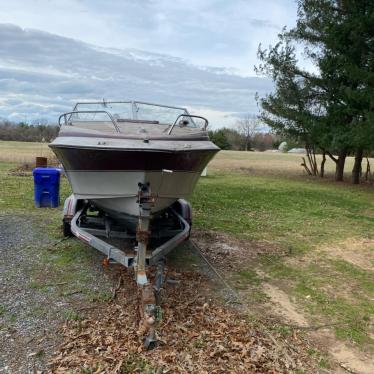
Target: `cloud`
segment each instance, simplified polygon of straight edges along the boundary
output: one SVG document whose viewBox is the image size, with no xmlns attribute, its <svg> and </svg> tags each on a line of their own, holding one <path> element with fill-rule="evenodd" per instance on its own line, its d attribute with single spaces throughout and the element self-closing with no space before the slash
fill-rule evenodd
<svg viewBox="0 0 374 374">
<path fill-rule="evenodd" d="M 214 119 L 213 128 L 233 121 L 233 113 L 256 113 L 255 93 L 265 94 L 273 87 L 269 80 L 258 77 L 244 77 L 233 74 L 225 68 L 196 66 L 180 58 L 132 49 L 119 49 L 98 47 L 76 40 L 37 30 L 23 29 L 14 25 L 0 24 L 0 116 L 31 121 L 41 117 L 56 121 L 61 112 L 70 110 L 76 101 L 109 99 L 124 100 L 130 99 L 188 107 L 194 110 L 200 110 L 211 115 Z"/>
<path fill-rule="evenodd" d="M 139 1 L 127 0 L 13 0 L 11 1 L 0 1 L 0 23 L 11 23 L 27 28 L 37 29 L 83 41 L 95 45 L 123 49 L 137 49 L 187 58 L 195 64 L 218 67 L 224 66 L 236 68 L 243 75 L 253 74 L 253 66 L 256 62 L 256 52 L 259 42 L 267 45 L 276 41 L 278 32 L 284 25 L 291 26 L 296 22 L 296 0 L 203 0 L 143 0 Z"/>
</svg>

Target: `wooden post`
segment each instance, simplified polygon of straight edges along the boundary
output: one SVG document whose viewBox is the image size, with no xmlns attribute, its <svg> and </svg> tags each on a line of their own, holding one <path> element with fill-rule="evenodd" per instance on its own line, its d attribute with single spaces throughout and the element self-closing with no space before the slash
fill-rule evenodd
<svg viewBox="0 0 374 374">
<path fill-rule="evenodd" d="M 45 157 L 36 157 L 35 166 L 36 167 L 47 167 L 48 161 L 49 160 Z"/>
</svg>

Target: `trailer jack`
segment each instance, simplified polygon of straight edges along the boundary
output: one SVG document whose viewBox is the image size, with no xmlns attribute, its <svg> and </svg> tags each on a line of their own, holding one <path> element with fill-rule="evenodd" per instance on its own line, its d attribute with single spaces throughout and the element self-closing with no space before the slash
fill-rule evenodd
<svg viewBox="0 0 374 374">
<path fill-rule="evenodd" d="M 146 270 L 146 255 L 149 239 L 151 233 L 149 229 L 151 217 L 151 209 L 154 204 L 154 198 L 152 195 L 149 184 L 145 184 L 139 183 L 138 199 L 139 209 L 139 215 L 138 224 L 136 232 L 137 247 L 136 248 L 137 254 L 136 261 L 134 265 L 136 281 L 139 289 L 140 296 L 139 309 L 140 319 L 139 330 L 144 337 L 145 335 L 144 345 L 147 350 L 155 347 L 157 341 L 156 334 L 157 323 L 159 322 L 157 310 L 160 306 L 156 304 L 156 300 L 154 288 L 150 283 L 147 277 Z"/>
</svg>

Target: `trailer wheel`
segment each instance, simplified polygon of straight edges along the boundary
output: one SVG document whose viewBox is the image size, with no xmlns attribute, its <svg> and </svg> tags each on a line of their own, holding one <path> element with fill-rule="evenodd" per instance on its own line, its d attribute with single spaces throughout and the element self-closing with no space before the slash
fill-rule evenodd
<svg viewBox="0 0 374 374">
<path fill-rule="evenodd" d="M 66 237 L 74 236 L 73 235 L 71 231 L 71 225 L 69 221 L 63 220 L 63 235 Z"/>
</svg>

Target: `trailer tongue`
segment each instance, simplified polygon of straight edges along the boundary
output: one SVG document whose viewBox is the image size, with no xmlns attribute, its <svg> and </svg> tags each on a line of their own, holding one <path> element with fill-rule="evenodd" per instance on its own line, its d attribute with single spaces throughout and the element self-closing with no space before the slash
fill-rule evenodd
<svg viewBox="0 0 374 374">
<path fill-rule="evenodd" d="M 139 308 L 141 319 L 139 325 L 139 331 L 144 337 L 144 346 L 148 349 L 154 347 L 157 341 L 156 330 L 161 318 L 160 294 L 164 281 L 164 274 L 165 256 L 183 241 L 189 238 L 191 221 L 191 208 L 188 202 L 182 199 L 178 200 L 175 204 L 166 210 L 161 217 L 151 224 L 151 209 L 154 199 L 148 184 L 139 184 L 138 202 L 139 206 L 139 214 L 136 231 L 115 219 L 95 208 L 90 202 L 77 199 L 73 194 L 66 199 L 64 206 L 64 215 L 63 222 L 65 235 L 72 234 L 92 247 L 100 251 L 106 256 L 102 263 L 106 265 L 114 261 L 128 268 L 133 268 L 135 277 L 139 292 Z M 149 266 L 156 267 L 153 285 L 149 280 L 147 273 Z M 130 241 L 138 243 L 134 246 L 129 246 Z M 153 243 L 155 248 L 151 249 Z"/>
</svg>

